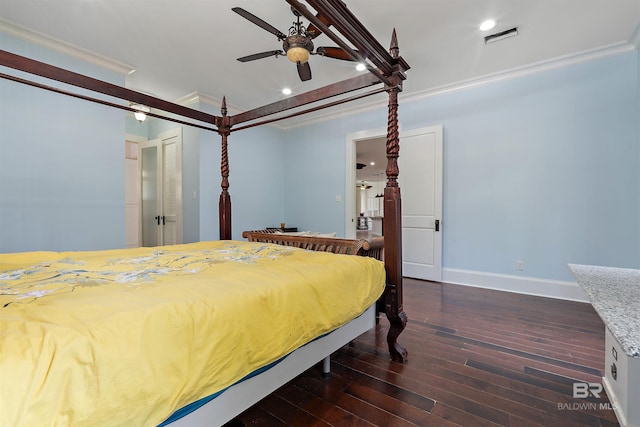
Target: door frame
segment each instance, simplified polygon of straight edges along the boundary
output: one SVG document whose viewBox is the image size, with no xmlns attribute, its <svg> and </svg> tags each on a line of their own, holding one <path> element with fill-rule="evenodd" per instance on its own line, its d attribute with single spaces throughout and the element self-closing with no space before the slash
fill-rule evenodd
<svg viewBox="0 0 640 427">
<path fill-rule="evenodd" d="M 356 178 L 356 143 L 360 141 L 373 140 L 385 137 L 386 139 L 387 129 L 374 129 L 364 130 L 347 134 L 345 140 L 346 177 L 345 188 L 345 238 L 356 238 L 355 186 Z M 404 132 L 399 124 L 399 136 L 400 140 L 404 137 L 419 134 L 426 133 L 431 131 L 435 132 L 442 143 L 439 161 L 442 169 L 439 181 L 435 183 L 440 192 L 438 214 L 442 225 L 443 222 L 442 213 L 444 194 L 443 180 L 444 178 L 444 160 L 443 156 L 444 142 L 444 126 L 440 125 L 427 126 L 411 130 Z M 439 255 L 437 259 L 442 271 L 442 227 L 436 238 L 439 246 Z M 402 144 L 400 141 L 400 148 Z"/>
<path fill-rule="evenodd" d="M 353 239 L 356 237 L 356 205 L 355 201 L 356 195 L 356 189 L 355 185 L 356 179 L 356 144 L 360 141 L 374 140 L 386 137 L 387 131 L 385 127 L 376 129 L 364 130 L 347 134 L 345 139 L 346 159 L 345 176 L 346 174 L 345 193 L 345 237 Z"/>
</svg>

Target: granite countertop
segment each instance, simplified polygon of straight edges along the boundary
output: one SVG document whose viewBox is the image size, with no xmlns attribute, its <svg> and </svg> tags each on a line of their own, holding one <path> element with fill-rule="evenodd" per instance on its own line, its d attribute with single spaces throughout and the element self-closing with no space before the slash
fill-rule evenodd
<svg viewBox="0 0 640 427">
<path fill-rule="evenodd" d="M 587 295 L 594 308 L 627 355 L 631 357 L 640 357 L 640 270 L 597 266 L 569 264 L 571 270 L 576 278 L 577 282 Z"/>
</svg>

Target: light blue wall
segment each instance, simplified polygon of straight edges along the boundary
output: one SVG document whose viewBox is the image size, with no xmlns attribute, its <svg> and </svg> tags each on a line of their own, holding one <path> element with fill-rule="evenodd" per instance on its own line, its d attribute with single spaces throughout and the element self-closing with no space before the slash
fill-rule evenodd
<svg viewBox="0 0 640 427">
<path fill-rule="evenodd" d="M 125 116 L 122 111 L 0 79 L 0 252 L 39 250 L 82 250 L 123 247 L 125 238 L 124 223 L 124 146 Z M 0 48 L 116 84 L 124 85 L 124 77 L 7 36 L 0 37 Z M 2 68 L 3 73 L 24 76 L 13 70 Z M 53 86 L 61 85 L 42 79 L 35 79 Z"/>
<path fill-rule="evenodd" d="M 613 57 L 525 76 L 411 102 L 401 102 L 399 113 L 401 127 L 406 130 L 439 124 L 444 125 L 444 181 L 443 266 L 447 268 L 516 275 L 515 260 L 525 261 L 525 276 L 573 281 L 566 266 L 568 262 L 633 267 L 640 266 L 640 232 L 638 58 L 636 51 Z M 332 122 L 330 126 L 314 125 L 290 131 L 287 136 L 287 220 L 305 228 L 341 232 L 344 228 L 344 206 L 334 203 L 335 195 L 344 192 L 345 135 L 351 132 L 380 128 L 386 121 L 386 110 L 382 109 Z M 306 180 L 295 179 L 304 171 Z"/>
<path fill-rule="evenodd" d="M 402 122 L 411 128 L 423 122 L 443 123 L 445 127 L 444 232 L 444 267 L 515 275 L 515 260 L 525 261 L 523 275 L 550 279 L 573 280 L 565 265 L 570 262 L 591 264 L 638 267 L 639 253 L 638 229 L 639 225 L 637 100 L 634 95 L 638 86 L 636 53 L 629 54 L 532 75 L 458 93 L 430 98 L 422 105 L 416 104 L 405 106 Z"/>
<path fill-rule="evenodd" d="M 146 120 L 143 122 L 138 122 L 134 117 L 132 113 L 125 113 L 125 125 L 126 133 L 128 134 L 140 136 L 148 139 L 149 131 L 149 124 L 151 120 Z"/>
<path fill-rule="evenodd" d="M 640 59 L 635 51 L 598 60 L 408 102 L 401 101 L 399 113 L 402 128 L 408 130 L 438 124 L 444 125 L 444 175 L 443 266 L 448 268 L 573 281 L 565 265 L 570 262 L 633 267 L 640 267 Z M 124 132 L 152 135 L 176 125 L 150 124 L 142 133 L 126 124 L 124 112 L 0 79 L 0 252 L 31 250 L 81 250 L 124 246 Z M 276 225 L 282 222 L 305 229 L 344 234 L 345 202 L 345 136 L 351 132 L 384 128 L 386 121 L 386 96 L 379 95 L 380 109 L 287 131 L 267 126 L 231 133 L 229 140 L 234 239 L 244 230 Z M 220 137 L 214 133 L 186 127 L 183 134 L 185 242 L 218 238 Z M 124 77 L 2 35 L 0 47 L 121 85 Z M 514 268 L 516 259 L 524 261 L 526 271 L 518 273 Z"/>
<path fill-rule="evenodd" d="M 265 126 L 232 133 L 229 137 L 230 191 L 232 202 L 232 238 L 241 239 L 241 231 L 276 226 L 285 220 L 285 201 L 286 181 L 290 179 L 300 180 L 300 177 L 287 176 L 285 169 L 286 163 L 285 136 L 283 131 L 273 127 Z M 216 190 L 216 205 L 215 212 L 212 217 L 217 218 L 217 201 L 220 193 L 219 162 L 216 169 L 218 186 Z M 220 144 L 219 139 L 216 148 L 218 161 L 220 158 L 219 150 Z"/>
<path fill-rule="evenodd" d="M 285 158 L 286 184 L 285 203 L 286 223 L 304 230 L 310 230 L 327 233 L 336 232 L 338 236 L 345 236 L 345 211 L 346 164 L 346 135 L 357 131 L 386 128 L 387 112 L 383 109 L 363 114 L 332 120 L 330 124 L 320 123 L 288 130 L 286 136 L 287 141 Z M 376 98 L 384 104 L 386 96 Z M 336 202 L 336 196 L 341 196 L 341 202 Z"/>
</svg>

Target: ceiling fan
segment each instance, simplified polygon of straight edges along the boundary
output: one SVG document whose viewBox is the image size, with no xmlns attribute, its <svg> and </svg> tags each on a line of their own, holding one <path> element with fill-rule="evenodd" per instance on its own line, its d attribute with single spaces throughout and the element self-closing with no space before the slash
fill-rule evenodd
<svg viewBox="0 0 640 427">
<path fill-rule="evenodd" d="M 308 61 L 310 55 L 319 55 L 341 60 L 352 61 L 354 60 L 342 49 L 338 47 L 318 47 L 314 53 L 313 39 L 320 35 L 322 31 L 314 25 L 310 24 L 305 28 L 300 20 L 301 15 L 293 6 L 291 9 L 296 18 L 289 30 L 288 35 L 280 31 L 263 20 L 239 7 L 235 7 L 231 9 L 238 14 L 256 25 L 273 34 L 282 42 L 282 49 L 261 52 L 236 59 L 241 62 L 246 62 L 273 56 L 277 57 L 286 55 L 290 61 L 296 63 L 299 76 L 302 81 L 306 81 L 312 78 L 311 70 Z M 326 19 L 317 14 L 318 19 L 327 26 L 330 25 Z"/>
</svg>

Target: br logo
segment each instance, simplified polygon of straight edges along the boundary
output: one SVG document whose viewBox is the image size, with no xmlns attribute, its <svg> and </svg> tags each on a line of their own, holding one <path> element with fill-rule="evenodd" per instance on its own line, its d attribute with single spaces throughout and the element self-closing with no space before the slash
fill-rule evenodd
<svg viewBox="0 0 640 427">
<path fill-rule="evenodd" d="M 602 392 L 603 388 L 602 384 L 598 383 L 587 383 L 580 382 L 576 383 L 573 383 L 573 398 L 587 398 L 591 396 L 596 398 L 600 398 L 600 393 Z"/>
</svg>

